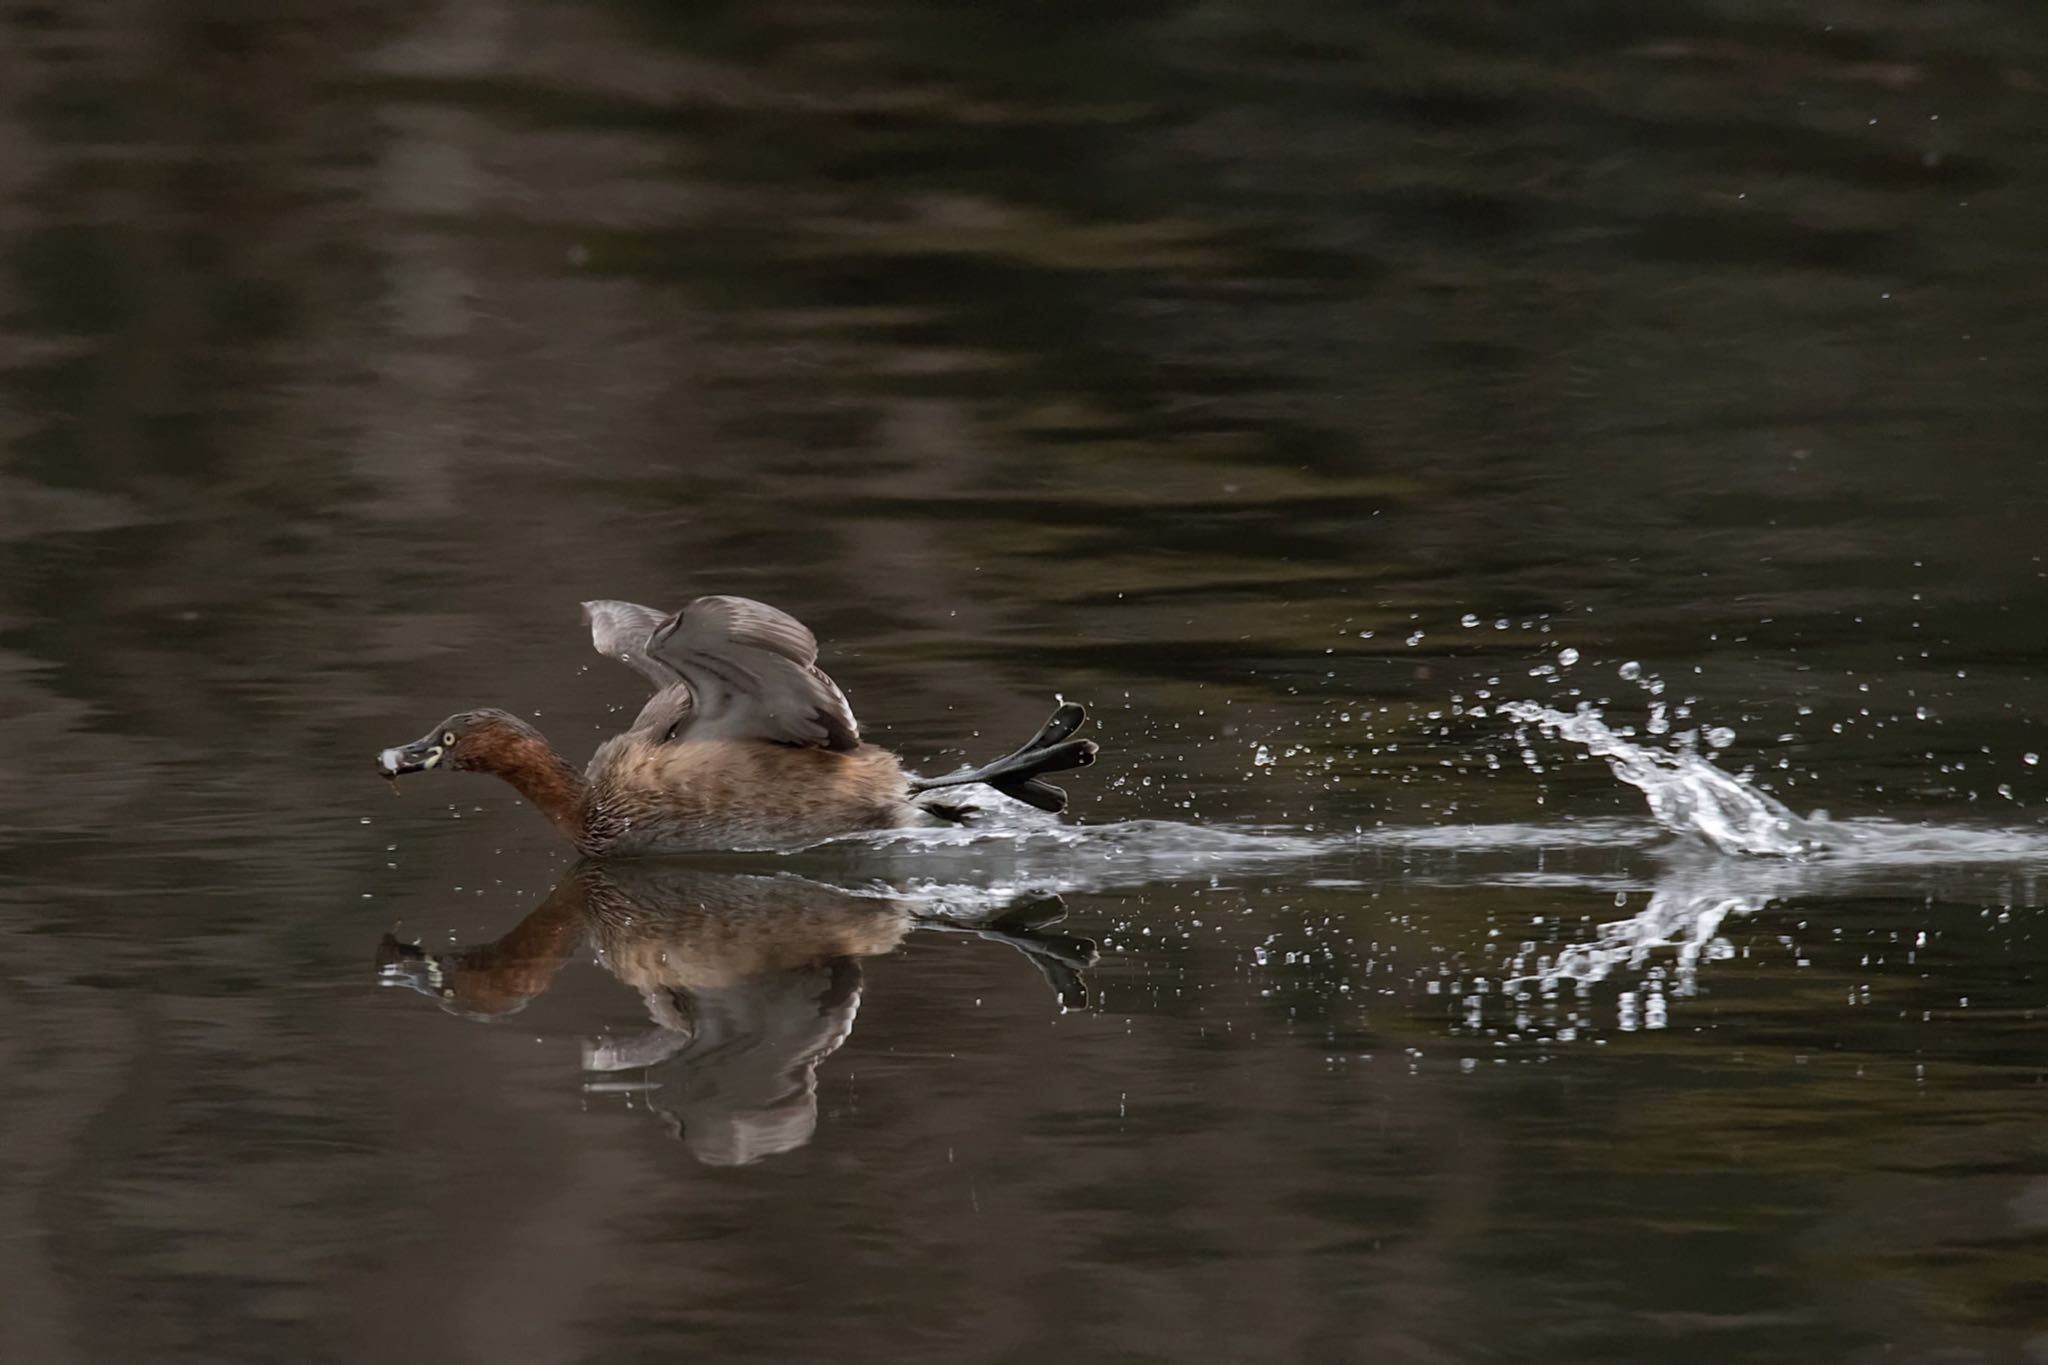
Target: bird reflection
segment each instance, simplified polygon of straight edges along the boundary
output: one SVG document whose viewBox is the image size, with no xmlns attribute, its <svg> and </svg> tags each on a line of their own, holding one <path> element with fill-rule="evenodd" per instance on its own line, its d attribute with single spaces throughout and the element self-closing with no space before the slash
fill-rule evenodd
<svg viewBox="0 0 2048 1365">
<path fill-rule="evenodd" d="M 514 1013 L 547 989 L 561 968 L 587 946 L 606 970 L 641 996 L 651 1027 L 631 1035 L 586 1041 L 582 1061 L 591 1091 L 644 1091 L 651 1111 L 662 1116 L 700 1162 L 741 1165 L 800 1147 L 811 1139 L 817 1122 L 816 1067 L 846 1042 L 864 986 L 860 959 L 892 952 L 914 930 L 966 933 L 1016 949 L 1038 969 L 1063 1007 L 1084 1007 L 1088 997 L 1081 970 L 1097 960 L 1093 940 L 1045 932 L 1065 914 L 1058 897 L 1027 898 L 973 919 L 936 914 L 931 905 L 859 893 L 793 876 L 750 876 L 654 865 L 628 868 L 587 863 L 572 869 L 539 907 L 496 941 L 433 953 L 385 934 L 378 953 L 379 977 L 387 984 L 408 986 L 461 1016 L 489 1019 Z"/>
</svg>

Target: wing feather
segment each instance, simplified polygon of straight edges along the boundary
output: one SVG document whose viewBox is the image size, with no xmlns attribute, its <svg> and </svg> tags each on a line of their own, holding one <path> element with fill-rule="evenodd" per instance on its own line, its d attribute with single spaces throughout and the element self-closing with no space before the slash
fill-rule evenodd
<svg viewBox="0 0 2048 1365">
<path fill-rule="evenodd" d="M 582 603 L 583 618 L 591 629 L 593 647 L 600 653 L 624 662 L 647 678 L 658 690 L 683 681 L 683 675 L 670 664 L 651 657 L 647 648 L 649 639 L 655 629 L 669 619 L 668 614 L 646 606 L 618 600 L 599 599 Z"/>
<path fill-rule="evenodd" d="M 704 596 L 653 628 L 645 640 L 643 655 L 654 666 L 669 669 L 689 686 L 693 704 L 683 732 L 690 738 L 747 738 L 836 750 L 851 750 L 860 746 L 859 725 L 843 692 L 817 664 L 816 636 L 791 615 L 750 599 L 728 596 Z"/>
</svg>

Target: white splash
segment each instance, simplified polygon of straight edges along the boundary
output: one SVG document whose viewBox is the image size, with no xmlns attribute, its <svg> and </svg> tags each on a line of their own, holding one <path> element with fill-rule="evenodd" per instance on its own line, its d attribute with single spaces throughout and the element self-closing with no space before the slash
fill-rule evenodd
<svg viewBox="0 0 2048 1365">
<path fill-rule="evenodd" d="M 1498 713 L 1541 730 L 1544 734 L 1583 745 L 1589 753 L 1605 758 L 1618 778 L 1642 791 L 1657 822 L 1675 833 L 1702 839 L 1724 853 L 1798 859 L 1824 852 L 1825 846 L 1813 826 L 1764 793 L 1714 766 L 1684 742 L 1672 749 L 1633 744 L 1605 725 L 1599 711 L 1585 704 L 1568 714 L 1531 702 L 1507 702 L 1498 707 Z"/>
<path fill-rule="evenodd" d="M 1656 882 L 1647 905 L 1633 916 L 1600 925 L 1590 940 L 1547 951 L 1527 942 L 1510 964 L 1509 986 L 1530 983 L 1550 991 L 1569 980 L 1581 995 L 1619 970 L 1640 973 L 1659 950 L 1670 950 L 1670 994 L 1683 998 L 1696 994 L 1700 962 L 1733 956 L 1733 948 L 1718 932 L 1727 917 L 1752 914 L 1791 890 L 1793 884 L 1765 864 L 1738 864 L 1711 858 L 1673 866 Z"/>
</svg>

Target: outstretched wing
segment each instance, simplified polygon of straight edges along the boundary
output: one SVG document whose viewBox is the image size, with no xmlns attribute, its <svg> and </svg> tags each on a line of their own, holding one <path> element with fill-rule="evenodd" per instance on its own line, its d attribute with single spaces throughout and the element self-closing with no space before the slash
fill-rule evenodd
<svg viewBox="0 0 2048 1365">
<path fill-rule="evenodd" d="M 817 667 L 817 642 L 810 631 L 789 614 L 747 598 L 708 595 L 658 625 L 645 640 L 643 656 L 651 666 L 669 669 L 689 686 L 693 704 L 685 727 L 688 739 L 755 739 L 836 750 L 852 750 L 860 745 L 859 728 L 847 699 L 830 677 Z"/>
<path fill-rule="evenodd" d="M 658 690 L 683 681 L 683 675 L 673 667 L 648 655 L 647 645 L 652 632 L 668 619 L 668 614 L 646 606 L 624 601 L 600 599 L 582 603 L 582 614 L 591 629 L 593 647 L 600 653 L 626 663 L 651 681 Z"/>
</svg>

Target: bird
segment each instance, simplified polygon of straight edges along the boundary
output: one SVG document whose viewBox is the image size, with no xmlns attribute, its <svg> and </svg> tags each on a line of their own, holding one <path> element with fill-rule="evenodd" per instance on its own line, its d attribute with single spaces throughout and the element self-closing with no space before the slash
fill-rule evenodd
<svg viewBox="0 0 2048 1365">
<path fill-rule="evenodd" d="M 1030 741 L 990 763 L 931 778 L 911 774 L 888 749 L 865 742 L 846 695 L 818 665 L 818 640 L 795 616 L 738 595 L 700 596 L 673 614 L 626 601 L 599 599 L 581 604 L 594 648 L 640 672 L 656 688 L 628 729 L 602 743 L 579 772 L 535 727 L 502 709 L 457 711 L 415 742 L 381 750 L 377 769 L 388 780 L 433 769 L 495 775 L 511 785 L 587 858 L 699 851 L 789 850 L 868 831 L 955 825 L 974 821 L 981 809 L 948 791 L 976 783 L 1043 811 L 1064 811 L 1067 794 L 1041 775 L 1091 765 L 1099 746 L 1073 735 L 1087 721 L 1085 707 L 1065 700 Z"/>
</svg>

